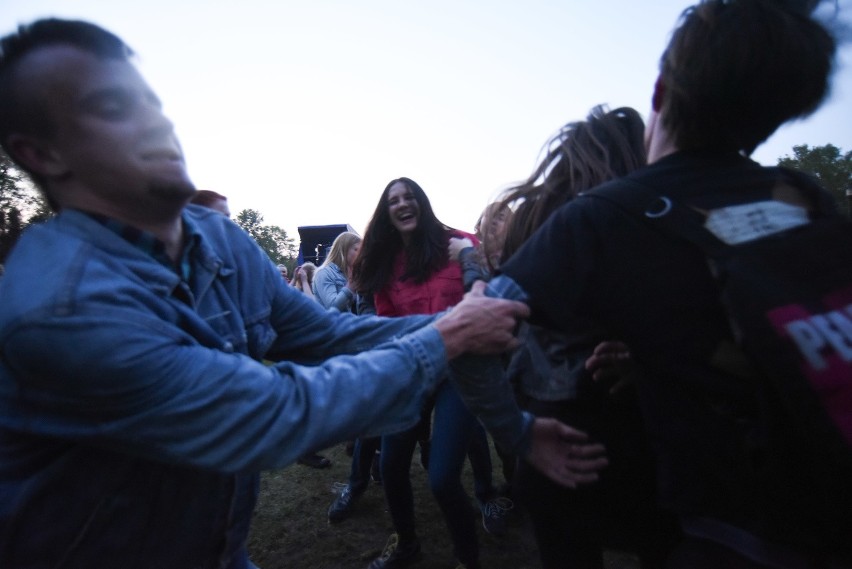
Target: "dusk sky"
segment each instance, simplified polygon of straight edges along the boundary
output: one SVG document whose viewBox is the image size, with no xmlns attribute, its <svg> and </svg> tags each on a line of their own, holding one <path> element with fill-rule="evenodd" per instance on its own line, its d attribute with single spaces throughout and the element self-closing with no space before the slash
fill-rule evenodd
<svg viewBox="0 0 852 569">
<path fill-rule="evenodd" d="M 296 226 L 347 223 L 362 233 L 384 187 L 390 179 L 407 175 L 425 189 L 439 218 L 451 226 L 470 231 L 483 206 L 503 187 L 530 174 L 543 144 L 563 123 L 584 118 L 593 105 L 632 106 L 646 117 L 661 51 L 687 0 L 628 1 L 468 0 L 417 2 L 401 0 L 240 1 L 4 0 L 0 3 L 0 34 L 41 16 L 87 19 L 118 33 L 137 53 L 140 70 L 164 102 L 166 114 L 175 122 L 195 185 L 228 195 L 233 214 L 247 207 L 261 211 L 267 223 L 279 225 L 296 238 Z M 829 143 L 852 151 L 852 48 L 843 46 L 831 97 L 811 119 L 784 127 L 754 153 L 759 163 L 774 164 L 797 144 L 821 145 Z M 840 2 L 843 18 L 852 18 L 852 0 Z"/>
</svg>

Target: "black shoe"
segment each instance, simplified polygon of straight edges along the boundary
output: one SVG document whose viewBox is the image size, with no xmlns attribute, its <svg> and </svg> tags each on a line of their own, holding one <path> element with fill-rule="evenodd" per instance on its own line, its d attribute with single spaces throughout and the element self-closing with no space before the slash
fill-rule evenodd
<svg viewBox="0 0 852 569">
<path fill-rule="evenodd" d="M 400 542 L 396 533 L 391 536 L 381 556 L 370 563 L 367 569 L 397 569 L 405 567 L 415 562 L 420 557 L 420 544 L 417 538 L 404 542 Z"/>
<path fill-rule="evenodd" d="M 504 497 L 499 497 L 481 504 L 480 508 L 482 515 L 482 524 L 484 529 L 490 534 L 497 536 L 503 536 L 506 532 L 506 513 L 514 507 L 512 500 Z"/>
<path fill-rule="evenodd" d="M 299 458 L 297 462 L 299 464 L 318 469 L 323 469 L 331 466 L 331 461 L 325 457 L 318 454 L 308 454 Z"/>
<path fill-rule="evenodd" d="M 344 520 L 351 514 L 354 504 L 363 492 L 353 492 L 350 485 L 346 484 L 342 491 L 329 508 L 328 513 L 328 519 L 329 523 L 336 523 Z"/>
</svg>

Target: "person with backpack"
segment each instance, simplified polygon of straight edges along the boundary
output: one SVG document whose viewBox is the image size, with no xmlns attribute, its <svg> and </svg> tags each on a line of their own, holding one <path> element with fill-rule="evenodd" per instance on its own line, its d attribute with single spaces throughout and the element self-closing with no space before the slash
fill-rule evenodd
<svg viewBox="0 0 852 569">
<path fill-rule="evenodd" d="M 612 379 L 593 381 L 593 372 L 585 369 L 584 363 L 594 354 L 628 352 L 627 346 L 603 336 L 597 324 L 571 335 L 525 322 L 517 332 L 524 344 L 504 359 L 505 377 L 515 390 L 519 406 L 536 415 L 553 417 L 584 430 L 606 447 L 609 463 L 597 482 L 576 489 L 550 483 L 525 462 L 520 460 L 513 484 L 518 501 L 528 514 L 535 535 L 542 566 L 547 569 L 560 567 L 603 568 L 606 548 L 634 552 L 643 568 L 661 567 L 679 534 L 671 515 L 660 510 L 655 501 L 653 463 L 641 424 L 635 391 L 627 380 L 633 371 L 629 358 L 613 360 L 618 365 L 594 370 L 600 376 L 607 373 Z M 622 176 L 645 165 L 644 122 L 637 111 L 628 107 L 612 109 L 599 104 L 582 120 L 566 123 L 544 144 L 539 163 L 525 180 L 504 190 L 482 215 L 488 230 L 479 249 L 469 248 L 459 250 L 467 285 L 470 279 L 488 280 L 502 258 L 509 258 L 558 207 L 606 181 Z M 451 239 L 450 253 L 467 243 Z M 494 212 L 504 212 L 504 219 L 495 218 Z M 489 244 L 496 254 L 487 254 Z M 516 204 L 513 212 L 508 204 Z"/>
<path fill-rule="evenodd" d="M 486 294 L 524 300 L 532 309 L 532 322 L 570 334 L 591 322 L 625 343 L 643 372 L 637 384 L 642 414 L 656 458 L 658 491 L 661 505 L 677 514 L 684 538 L 667 560 L 670 568 L 852 567 L 852 520 L 850 470 L 852 403 L 848 307 L 852 302 L 849 252 L 852 248 L 852 232 L 813 179 L 783 169 L 763 167 L 747 157 L 784 122 L 816 111 L 827 92 L 836 50 L 835 36 L 811 15 L 817 2 L 766 0 L 705 0 L 685 10 L 662 56 L 645 137 L 649 165 L 581 195 L 556 211 L 490 281 Z M 476 404 L 485 422 L 499 424 L 500 385 L 492 385 L 481 361 L 466 360 L 454 366 L 462 393 L 474 386 L 493 399 Z M 695 232 L 716 243 L 723 255 L 697 244 Z M 586 364 L 592 371 L 611 356 L 602 352 Z M 763 305 L 762 322 L 745 309 Z M 791 291 L 786 300 L 770 301 L 780 289 Z M 749 279 L 763 293 L 747 296 Z M 547 258 L 547 275 L 539 269 Z"/>
</svg>

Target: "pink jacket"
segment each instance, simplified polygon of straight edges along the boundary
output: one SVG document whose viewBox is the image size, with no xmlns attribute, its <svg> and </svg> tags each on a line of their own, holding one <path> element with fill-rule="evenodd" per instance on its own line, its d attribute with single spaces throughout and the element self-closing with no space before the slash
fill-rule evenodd
<svg viewBox="0 0 852 569">
<path fill-rule="evenodd" d="M 405 252 L 401 251 L 395 258 L 391 281 L 379 292 L 374 295 L 376 311 L 379 316 L 402 316 L 418 314 L 433 314 L 446 309 L 460 302 L 464 295 L 461 265 L 456 261 L 449 261 L 447 265 L 433 274 L 423 283 L 415 283 L 413 279 L 399 280 L 405 269 Z M 451 230 L 450 237 L 468 237 L 478 246 L 478 241 L 475 236 L 458 230 Z"/>
</svg>

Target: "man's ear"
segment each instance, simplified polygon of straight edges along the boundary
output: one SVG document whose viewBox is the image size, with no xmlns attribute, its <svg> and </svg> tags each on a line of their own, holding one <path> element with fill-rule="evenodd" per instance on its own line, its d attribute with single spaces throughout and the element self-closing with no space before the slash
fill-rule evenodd
<svg viewBox="0 0 852 569">
<path fill-rule="evenodd" d="M 67 174 L 67 167 L 57 152 L 44 140 L 36 136 L 19 134 L 11 134 L 7 139 L 7 146 L 11 158 L 38 176 L 46 178 L 55 178 Z"/>
<path fill-rule="evenodd" d="M 658 76 L 655 82 L 653 94 L 652 99 L 652 109 L 656 112 L 660 112 L 662 108 L 666 90 L 662 80 L 661 76 Z"/>
</svg>

